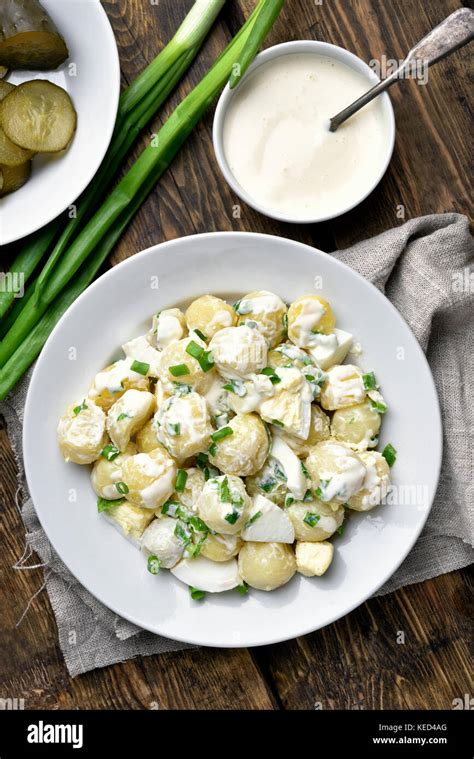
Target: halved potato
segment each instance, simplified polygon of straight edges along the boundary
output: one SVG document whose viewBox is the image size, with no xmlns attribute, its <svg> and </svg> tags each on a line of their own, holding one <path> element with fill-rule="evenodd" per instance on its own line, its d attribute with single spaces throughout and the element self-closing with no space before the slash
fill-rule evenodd
<svg viewBox="0 0 474 759">
<path fill-rule="evenodd" d="M 33 80 L 24 83 L 15 88 L 0 104 L 0 125 L 10 140 L 20 147 L 37 152 L 57 152 L 66 148 L 73 137 L 76 128 L 77 118 L 72 102 L 68 94 L 64 89 L 45 80 Z"/>
<path fill-rule="evenodd" d="M 15 166 L 0 165 L 0 172 L 3 182 L 0 191 L 0 198 L 19 189 L 25 184 L 29 177 L 31 172 L 31 161 L 26 161 L 28 162 Z"/>
</svg>

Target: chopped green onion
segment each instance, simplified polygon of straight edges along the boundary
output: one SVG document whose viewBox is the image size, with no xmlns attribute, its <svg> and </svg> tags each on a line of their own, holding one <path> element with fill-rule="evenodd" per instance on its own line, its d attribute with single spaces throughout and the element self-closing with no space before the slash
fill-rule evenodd
<svg viewBox="0 0 474 759">
<path fill-rule="evenodd" d="M 229 426 L 222 428 L 211 434 L 211 438 L 214 443 L 218 442 L 224 438 L 232 435 L 235 431 Z"/>
<path fill-rule="evenodd" d="M 224 517 L 227 522 L 232 525 L 234 525 L 240 517 L 240 513 L 234 510 L 235 511 L 231 512 Z"/>
<path fill-rule="evenodd" d="M 240 301 L 241 303 L 240 299 L 239 301 L 235 302 L 232 307 L 236 312 L 237 313 L 239 313 Z"/>
<path fill-rule="evenodd" d="M 169 369 L 170 374 L 175 377 L 182 376 L 190 374 L 190 370 L 186 364 L 177 364 L 179 365 L 170 366 Z"/>
<path fill-rule="evenodd" d="M 362 375 L 365 390 L 372 390 L 377 389 L 378 385 L 375 376 L 374 372 L 370 372 Z"/>
<path fill-rule="evenodd" d="M 125 482 L 121 481 L 114 484 L 117 490 L 121 495 L 125 495 L 129 493 L 129 488 L 128 486 Z"/>
<path fill-rule="evenodd" d="M 272 424 L 283 428 L 284 427 L 284 423 L 280 420 L 276 419 L 272 419 Z"/>
<path fill-rule="evenodd" d="M 277 375 L 274 369 L 270 367 L 265 367 L 261 372 L 261 374 L 268 376 L 272 384 L 277 384 L 281 382 L 281 378 Z"/>
<path fill-rule="evenodd" d="M 205 342 L 207 342 L 209 339 L 202 331 L 198 329 L 194 329 L 193 331 L 197 334 L 199 338 Z"/>
<path fill-rule="evenodd" d="M 397 452 L 395 448 L 389 442 L 382 451 L 382 455 L 385 459 L 390 468 L 393 466 L 396 460 L 396 456 Z"/>
<path fill-rule="evenodd" d="M 212 357 L 211 351 L 203 351 L 198 361 L 202 370 L 206 372 L 210 371 L 215 365 L 214 361 Z"/>
<path fill-rule="evenodd" d="M 135 360 L 134 360 L 131 365 L 130 370 L 140 374 L 144 376 L 146 376 L 150 368 L 150 364 L 148 363 L 142 362 Z"/>
<path fill-rule="evenodd" d="M 89 409 L 85 402 L 85 398 L 82 404 L 75 407 L 74 406 L 73 413 L 76 415 L 78 415 L 81 411 Z"/>
<path fill-rule="evenodd" d="M 188 477 L 188 475 L 186 471 L 182 469 L 178 469 L 175 486 L 175 492 L 184 492 L 185 488 Z"/>
<path fill-rule="evenodd" d="M 181 432 L 181 427 L 180 423 L 168 423 L 167 427 L 168 433 L 171 436 L 180 436 Z"/>
<path fill-rule="evenodd" d="M 177 396 L 183 396 L 189 394 L 191 391 L 191 387 L 188 385 L 183 383 L 173 382 L 173 384 L 175 387 L 174 394 Z"/>
<path fill-rule="evenodd" d="M 218 486 L 218 493 L 220 501 L 227 503 L 232 502 L 232 497 L 229 486 L 227 475 L 221 480 L 219 481 Z"/>
<path fill-rule="evenodd" d="M 311 527 L 314 528 L 321 518 L 319 514 L 314 513 L 310 512 L 306 512 L 305 516 L 303 520 L 303 521 Z"/>
<path fill-rule="evenodd" d="M 248 584 L 244 581 L 243 582 L 240 586 L 239 584 L 235 589 L 239 594 L 244 595 L 248 594 L 249 588 Z"/>
<path fill-rule="evenodd" d="M 191 541 L 191 534 L 180 521 L 178 521 L 174 531 L 174 535 L 183 543 L 186 548 Z"/>
<path fill-rule="evenodd" d="M 370 399 L 369 398 L 371 407 L 381 415 L 387 412 L 388 408 L 386 404 L 376 401 L 372 400 L 374 399 Z"/>
<path fill-rule="evenodd" d="M 159 558 L 155 555 L 149 555 L 147 562 L 147 568 L 150 573 L 156 576 L 159 572 L 161 567 L 161 562 Z"/>
<path fill-rule="evenodd" d="M 108 461 L 112 461 L 120 454 L 120 450 L 113 444 L 109 444 L 103 448 L 100 455 Z"/>
<path fill-rule="evenodd" d="M 190 594 L 192 599 L 197 601 L 200 600 L 204 599 L 205 595 L 206 595 L 204 591 L 198 589 L 192 586 L 189 586 L 189 588 Z"/>
<path fill-rule="evenodd" d="M 310 479 L 310 475 L 308 470 L 304 462 L 302 460 L 300 463 L 302 471 L 304 475 L 307 479 Z"/>
<path fill-rule="evenodd" d="M 199 358 L 202 354 L 204 350 L 204 348 L 196 343 L 195 341 L 191 340 L 188 344 L 186 348 L 186 352 L 194 358 L 199 359 Z"/>
<path fill-rule="evenodd" d="M 286 494 L 284 503 L 284 507 L 287 508 L 293 504 L 294 502 L 295 504 L 295 498 L 290 494 Z"/>
<path fill-rule="evenodd" d="M 231 379 L 227 383 L 223 385 L 223 389 L 233 393 L 240 397 L 244 397 L 247 393 L 247 389 L 245 387 L 244 383 L 240 380 Z"/>
<path fill-rule="evenodd" d="M 97 503 L 98 513 L 103 512 L 108 510 L 113 507 L 117 506 L 124 503 L 125 499 L 123 498 L 112 500 L 105 499 L 98 496 Z"/>
<path fill-rule="evenodd" d="M 188 519 L 188 523 L 194 531 L 199 533 L 203 532 L 207 533 L 211 531 L 209 528 L 201 518 L 197 516 L 193 516 Z"/>
<path fill-rule="evenodd" d="M 209 453 L 211 456 L 215 456 L 217 452 L 217 445 L 216 443 L 212 443 L 209 448 Z"/>
<path fill-rule="evenodd" d="M 246 528 L 250 526 L 254 523 L 262 516 L 262 512 L 258 511 L 246 522 L 244 527 Z"/>
<path fill-rule="evenodd" d="M 336 532 L 341 536 L 344 534 L 345 527 L 343 526 L 345 525 L 341 525 L 341 526 L 337 528 Z"/>
<path fill-rule="evenodd" d="M 177 511 L 181 504 L 177 501 L 173 501 L 170 499 L 164 503 L 161 509 L 161 513 L 168 516 L 173 517 L 177 516 Z"/>
<path fill-rule="evenodd" d="M 120 413 L 116 420 L 118 422 L 122 421 L 122 420 L 130 418 L 130 416 L 126 413 Z"/>
</svg>

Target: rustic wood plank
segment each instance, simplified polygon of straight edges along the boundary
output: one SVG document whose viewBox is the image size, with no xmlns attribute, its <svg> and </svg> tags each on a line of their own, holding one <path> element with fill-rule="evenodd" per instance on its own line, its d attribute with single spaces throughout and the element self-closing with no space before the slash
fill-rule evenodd
<svg viewBox="0 0 474 759">
<path fill-rule="evenodd" d="M 303 638 L 258 650 L 254 653 L 263 671 L 273 678 L 278 696 L 284 709 L 452 709 L 453 700 L 471 692 L 471 664 L 468 644 L 472 614 L 472 571 L 464 570 L 419 584 L 406 587 L 386 597 L 372 599 L 338 622 Z"/>
</svg>

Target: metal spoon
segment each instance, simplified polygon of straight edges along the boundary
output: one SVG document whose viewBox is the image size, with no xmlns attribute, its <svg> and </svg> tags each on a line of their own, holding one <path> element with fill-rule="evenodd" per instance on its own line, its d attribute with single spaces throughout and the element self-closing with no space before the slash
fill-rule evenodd
<svg viewBox="0 0 474 759">
<path fill-rule="evenodd" d="M 340 125 L 380 94 L 401 78 L 408 66 L 412 66 L 414 61 L 419 61 L 422 66 L 427 67 L 434 64 L 474 39 L 474 10 L 464 7 L 451 14 L 411 49 L 404 60 L 394 73 L 376 85 L 330 120 L 330 131 L 334 133 Z"/>
</svg>

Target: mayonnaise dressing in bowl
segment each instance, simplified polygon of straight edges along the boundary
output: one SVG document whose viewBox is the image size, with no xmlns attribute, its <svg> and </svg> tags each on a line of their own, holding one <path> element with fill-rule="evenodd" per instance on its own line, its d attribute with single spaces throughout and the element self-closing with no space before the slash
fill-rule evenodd
<svg viewBox="0 0 474 759">
<path fill-rule="evenodd" d="M 385 172 L 392 153 L 394 140 L 394 117 L 388 96 L 379 97 L 346 122 L 334 133 L 329 132 L 329 119 L 369 89 L 377 80 L 366 64 L 343 49 L 320 42 L 293 42 L 271 48 L 260 55 L 238 88 L 234 91 L 226 90 L 219 103 L 214 126 L 214 143 L 219 164 L 228 182 L 241 198 L 262 213 L 285 221 L 314 222 L 338 216 L 361 202 L 376 186 Z"/>
</svg>

